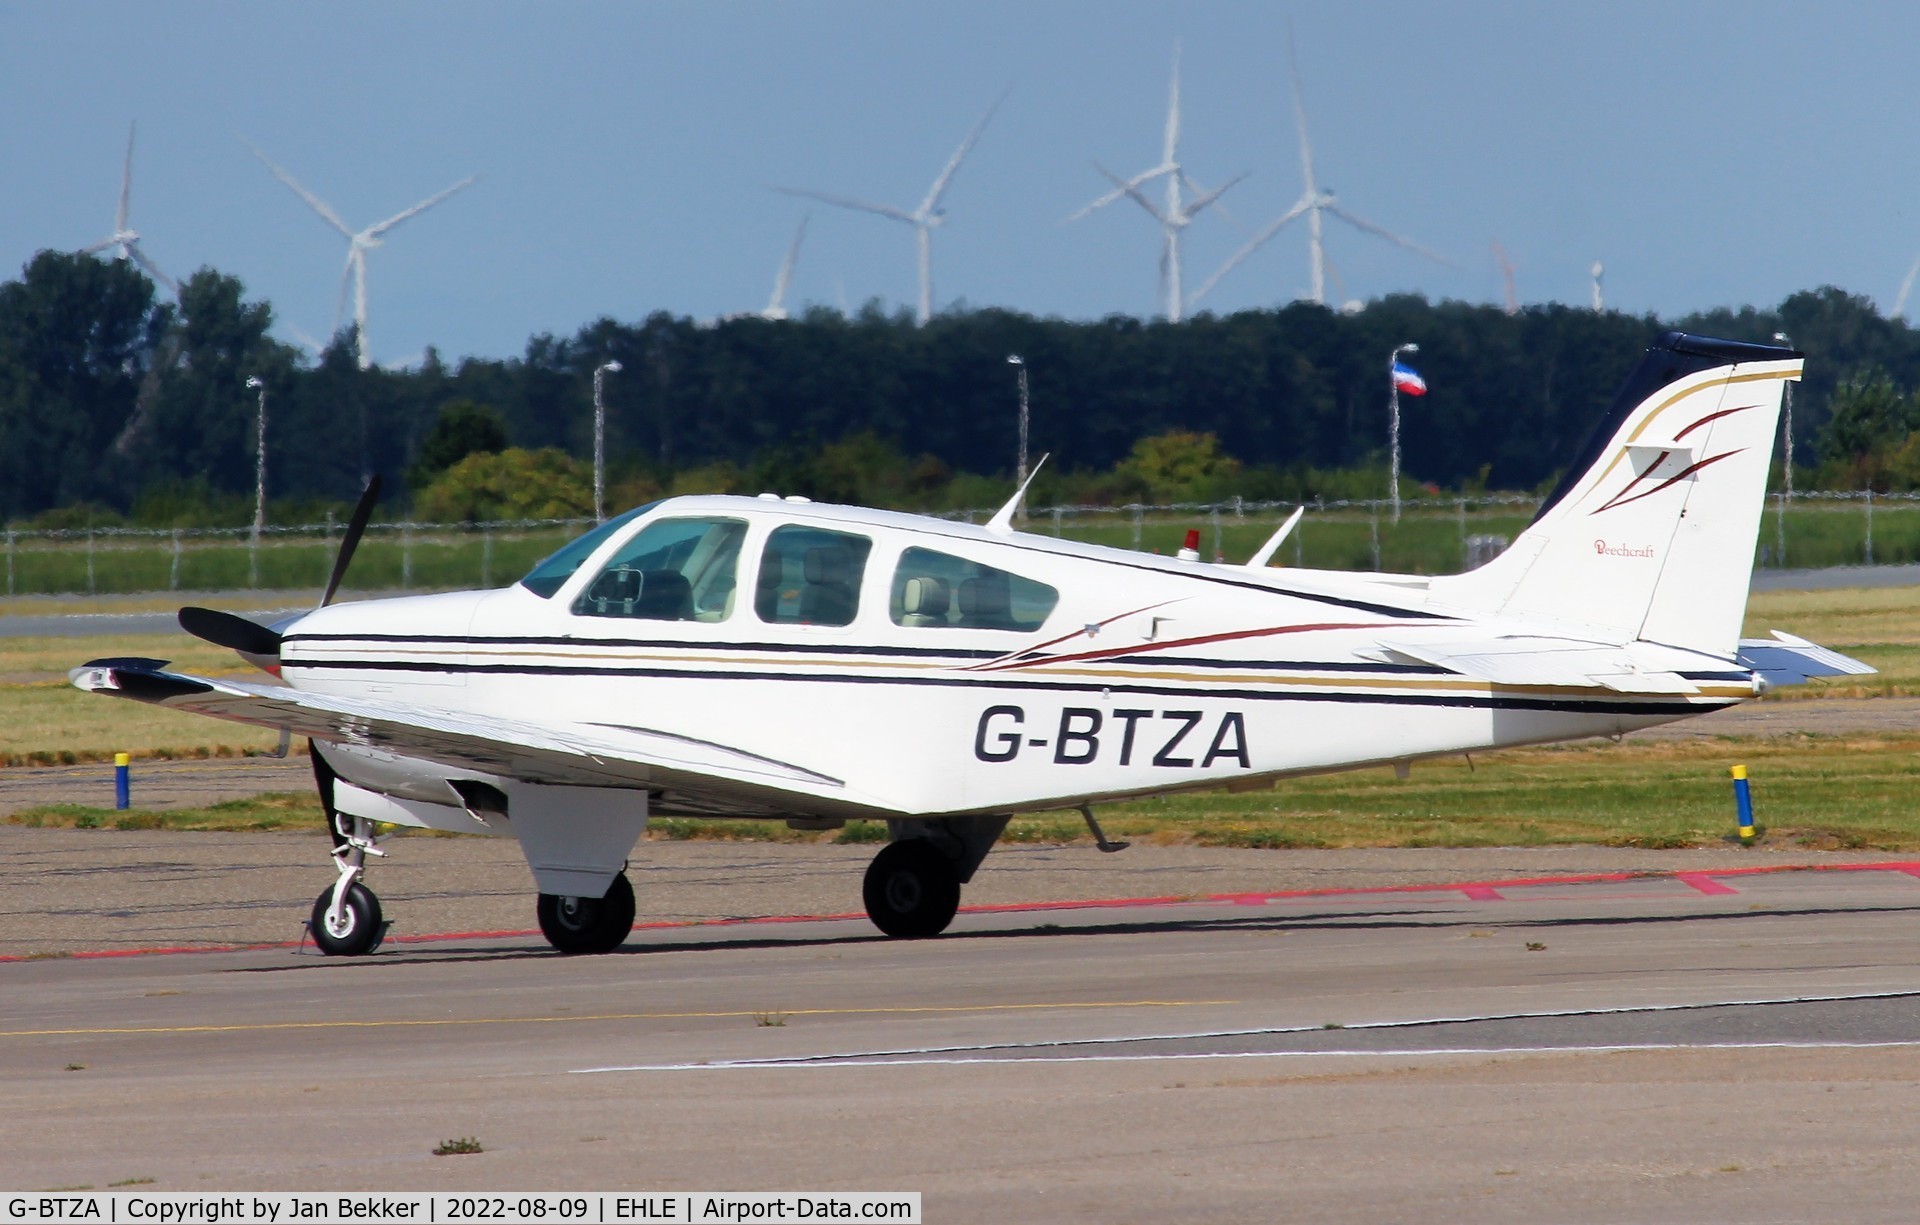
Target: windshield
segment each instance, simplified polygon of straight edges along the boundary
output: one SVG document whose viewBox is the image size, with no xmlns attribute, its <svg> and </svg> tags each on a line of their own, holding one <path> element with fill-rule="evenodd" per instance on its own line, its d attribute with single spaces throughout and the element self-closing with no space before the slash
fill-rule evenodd
<svg viewBox="0 0 1920 1225">
<path fill-rule="evenodd" d="M 521 585 L 543 598 L 550 598 L 605 541 L 631 521 L 659 505 L 657 501 L 636 508 L 609 520 L 567 544 L 542 561 L 521 581 Z"/>
</svg>

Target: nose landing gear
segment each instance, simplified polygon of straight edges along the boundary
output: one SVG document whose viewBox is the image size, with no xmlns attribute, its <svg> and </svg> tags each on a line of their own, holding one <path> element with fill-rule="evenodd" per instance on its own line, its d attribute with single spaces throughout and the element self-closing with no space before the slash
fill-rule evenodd
<svg viewBox="0 0 1920 1225">
<path fill-rule="evenodd" d="M 359 956 L 373 952 L 382 943 L 386 930 L 377 896 L 361 883 L 366 855 L 384 856 L 372 835 L 372 821 L 337 813 L 331 822 L 336 841 L 333 853 L 340 875 L 334 886 L 322 892 L 315 901 L 308 926 L 317 946 L 329 956 Z"/>
</svg>

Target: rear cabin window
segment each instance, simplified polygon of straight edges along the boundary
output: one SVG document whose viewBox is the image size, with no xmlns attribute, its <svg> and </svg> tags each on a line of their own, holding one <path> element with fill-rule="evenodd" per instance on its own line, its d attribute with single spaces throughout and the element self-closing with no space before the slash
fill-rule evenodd
<svg viewBox="0 0 1920 1225">
<path fill-rule="evenodd" d="M 910 548 L 904 551 L 892 582 L 889 614 L 894 623 L 905 627 L 941 627 L 1028 631 L 1038 630 L 1059 601 L 1056 588 L 992 567 L 927 549 Z"/>
<path fill-rule="evenodd" d="M 733 607 L 741 545 L 746 533 L 745 521 L 725 518 L 677 518 L 651 523 L 623 547 L 577 599 L 572 608 L 577 615 L 651 620 L 717 622 L 727 618 Z"/>
<path fill-rule="evenodd" d="M 763 553 L 756 586 L 755 609 L 761 620 L 769 623 L 844 626 L 851 623 L 857 610 L 862 580 L 872 541 L 863 536 L 826 529 L 789 525 L 771 532 Z"/>
</svg>

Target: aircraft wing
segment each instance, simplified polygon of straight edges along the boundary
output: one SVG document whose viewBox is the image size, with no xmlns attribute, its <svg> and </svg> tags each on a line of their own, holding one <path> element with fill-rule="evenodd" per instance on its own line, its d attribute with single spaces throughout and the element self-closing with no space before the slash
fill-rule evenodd
<svg viewBox="0 0 1920 1225">
<path fill-rule="evenodd" d="M 154 660 L 108 659 L 81 666 L 69 674 L 76 688 L 297 734 L 327 742 L 385 750 L 452 768 L 548 784 L 642 788 L 665 795 L 664 809 L 742 815 L 888 815 L 887 806 L 828 775 L 721 744 L 643 728 L 581 723 L 540 724 L 401 703 L 319 694 L 285 687 L 205 678 L 169 672 Z"/>
</svg>

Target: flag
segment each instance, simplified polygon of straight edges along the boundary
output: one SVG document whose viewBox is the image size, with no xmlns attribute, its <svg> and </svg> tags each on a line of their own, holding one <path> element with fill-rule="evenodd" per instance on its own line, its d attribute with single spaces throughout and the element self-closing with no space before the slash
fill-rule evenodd
<svg viewBox="0 0 1920 1225">
<path fill-rule="evenodd" d="M 1392 367 L 1393 384 L 1397 391 L 1412 396 L 1420 396 L 1427 393 L 1427 384 L 1419 373 L 1403 363 L 1395 361 Z"/>
</svg>

